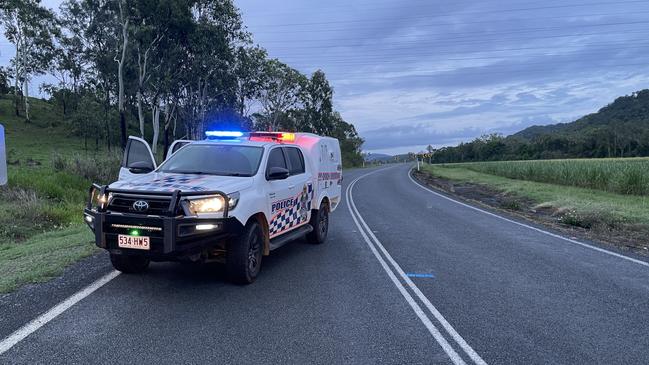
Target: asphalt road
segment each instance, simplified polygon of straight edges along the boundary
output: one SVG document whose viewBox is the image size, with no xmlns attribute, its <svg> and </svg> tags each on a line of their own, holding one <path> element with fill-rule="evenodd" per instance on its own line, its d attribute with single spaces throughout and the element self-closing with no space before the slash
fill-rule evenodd
<svg viewBox="0 0 649 365">
<path fill-rule="evenodd" d="M 649 265 L 580 245 L 457 203 L 421 188 L 408 178 L 408 166 L 400 165 L 376 170 L 356 170 L 345 173 L 344 191 L 350 193 L 332 216 L 328 243 L 316 247 L 300 241 L 283 247 L 264 259 L 261 275 L 253 285 L 242 287 L 229 284 L 220 265 L 152 264 L 150 271 L 142 276 L 119 275 L 14 345 L 0 356 L 0 363 L 157 363 L 264 363 L 463 364 L 481 363 L 544 364 L 649 364 Z M 62 278 L 0 297 L 0 338 L 4 338 L 111 269 L 101 254 L 70 268 Z"/>
</svg>

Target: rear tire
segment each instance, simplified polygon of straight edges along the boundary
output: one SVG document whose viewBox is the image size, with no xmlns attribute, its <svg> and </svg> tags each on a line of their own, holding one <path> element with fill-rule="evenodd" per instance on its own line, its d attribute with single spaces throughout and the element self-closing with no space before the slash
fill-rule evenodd
<svg viewBox="0 0 649 365">
<path fill-rule="evenodd" d="M 144 257 L 138 256 L 124 255 L 110 254 L 110 259 L 112 264 L 115 269 L 123 273 L 128 274 L 137 274 L 145 272 L 149 265 L 150 260 Z"/>
<path fill-rule="evenodd" d="M 244 285 L 250 284 L 255 281 L 261 269 L 263 253 L 263 240 L 264 240 L 260 226 L 257 222 L 251 222 L 246 225 L 243 234 L 239 237 L 232 240 L 228 246 L 226 256 L 226 269 L 229 280 L 235 284 Z"/>
<path fill-rule="evenodd" d="M 310 224 L 313 229 L 307 236 L 308 241 L 313 244 L 321 244 L 325 242 L 327 238 L 328 234 L 329 216 L 329 207 L 324 200 L 317 211 L 313 211 L 312 214 Z"/>
</svg>

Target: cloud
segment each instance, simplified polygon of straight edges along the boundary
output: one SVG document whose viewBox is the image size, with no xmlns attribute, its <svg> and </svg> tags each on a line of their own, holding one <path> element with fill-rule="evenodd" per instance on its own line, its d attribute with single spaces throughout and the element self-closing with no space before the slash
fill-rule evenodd
<svg viewBox="0 0 649 365">
<path fill-rule="evenodd" d="M 321 69 L 326 72 L 335 90 L 335 105 L 345 119 L 354 123 L 366 143 L 363 149 L 377 151 L 396 151 L 419 150 L 429 144 L 437 146 L 456 144 L 490 132 L 511 133 L 531 125 L 570 121 L 600 108 L 620 96 L 645 88 L 649 80 L 644 71 L 649 52 L 648 31 L 649 2 L 605 2 L 589 3 L 582 0 L 524 3 L 515 0 L 450 2 L 441 0 L 408 2 L 393 0 L 359 3 L 340 0 L 266 0 L 261 7 L 258 0 L 235 0 L 256 42 L 268 49 L 269 53 L 306 73 Z M 0 39 L 2 63 L 6 64 L 13 50 Z M 61 0 L 46 0 L 46 6 L 57 7 Z"/>
<path fill-rule="evenodd" d="M 348 121 L 353 122 L 366 141 L 364 149 L 379 151 L 416 148 L 429 144 L 440 145 L 456 144 L 489 132 L 511 133 L 531 125 L 570 121 L 601 108 L 616 97 L 644 88 L 648 80 L 638 72 L 649 53 L 649 46 L 646 42 L 646 15 L 649 11 L 649 4 L 629 3 L 622 9 L 616 4 L 586 4 L 575 0 L 549 4 L 537 3 L 526 5 L 516 1 L 451 3 L 438 1 L 405 5 L 394 0 L 346 12 L 342 3 L 310 3 L 316 9 L 329 8 L 319 16 L 315 11 L 309 21 L 326 19 L 336 22 L 340 16 L 345 22 L 298 27 L 290 43 L 277 46 L 277 53 L 296 67 L 305 69 L 322 68 L 333 82 L 337 107 Z M 261 35 L 262 46 L 266 39 L 281 43 L 280 38 Z M 337 33 L 320 33 L 316 40 L 314 33 L 329 31 L 334 27 L 341 30 Z"/>
</svg>

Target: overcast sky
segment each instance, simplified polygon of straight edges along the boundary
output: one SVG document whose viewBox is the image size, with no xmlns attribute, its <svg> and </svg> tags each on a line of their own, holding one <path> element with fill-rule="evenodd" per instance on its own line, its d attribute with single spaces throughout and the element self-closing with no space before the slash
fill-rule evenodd
<svg viewBox="0 0 649 365">
<path fill-rule="evenodd" d="M 497 1 L 459 0 L 454 2 L 437 0 L 361 0 L 357 1 L 341 0 L 236 0 L 255 42 L 266 48 L 268 53 L 307 74 L 321 68 L 327 75 L 335 91 L 335 106 L 347 121 L 353 123 L 365 141 L 364 150 L 374 152 L 397 153 L 422 150 L 428 143 L 434 146 L 453 145 L 492 131 L 509 134 L 531 125 L 571 121 L 609 103 L 616 97 L 649 87 L 649 0 L 559 0 Z M 0 64 L 6 65 L 13 51 L 3 38 L 0 42 Z M 59 1 L 43 1 L 49 7 L 58 7 Z"/>
</svg>

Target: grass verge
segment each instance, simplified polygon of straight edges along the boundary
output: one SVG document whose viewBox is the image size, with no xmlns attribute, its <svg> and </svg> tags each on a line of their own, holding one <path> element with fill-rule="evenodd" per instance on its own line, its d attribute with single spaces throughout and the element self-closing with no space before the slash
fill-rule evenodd
<svg viewBox="0 0 649 365">
<path fill-rule="evenodd" d="M 636 249 L 645 254 L 649 246 L 649 197 L 617 194 L 598 190 L 507 178 L 474 171 L 459 165 L 424 165 L 423 170 L 432 180 L 427 182 L 468 199 L 474 200 L 497 208 L 512 211 L 531 219 L 560 228 L 570 228 L 571 234 L 580 233 L 592 239 L 624 247 Z"/>
<path fill-rule="evenodd" d="M 7 186 L 0 187 L 0 292 L 7 292 L 27 283 L 43 282 L 57 276 L 69 265 L 95 252 L 95 248 L 90 230 L 82 222 L 83 203 L 91 182 L 107 183 L 115 180 L 120 158 L 119 151 L 108 152 L 104 146 L 96 147 L 93 142 L 86 146 L 82 137 L 70 133 L 71 125 L 49 102 L 32 98 L 32 120 L 27 124 L 23 117 L 17 117 L 13 110 L 11 96 L 0 96 L 0 122 L 5 126 L 6 136 L 9 181 Z"/>
<path fill-rule="evenodd" d="M 4 244 L 0 245 L 0 289 L 0 293 L 8 292 L 24 284 L 43 282 L 59 275 L 63 272 L 64 268 L 80 259 L 97 252 L 91 232 L 85 225 L 76 225 L 66 228 L 35 235 L 23 242 Z"/>
</svg>

